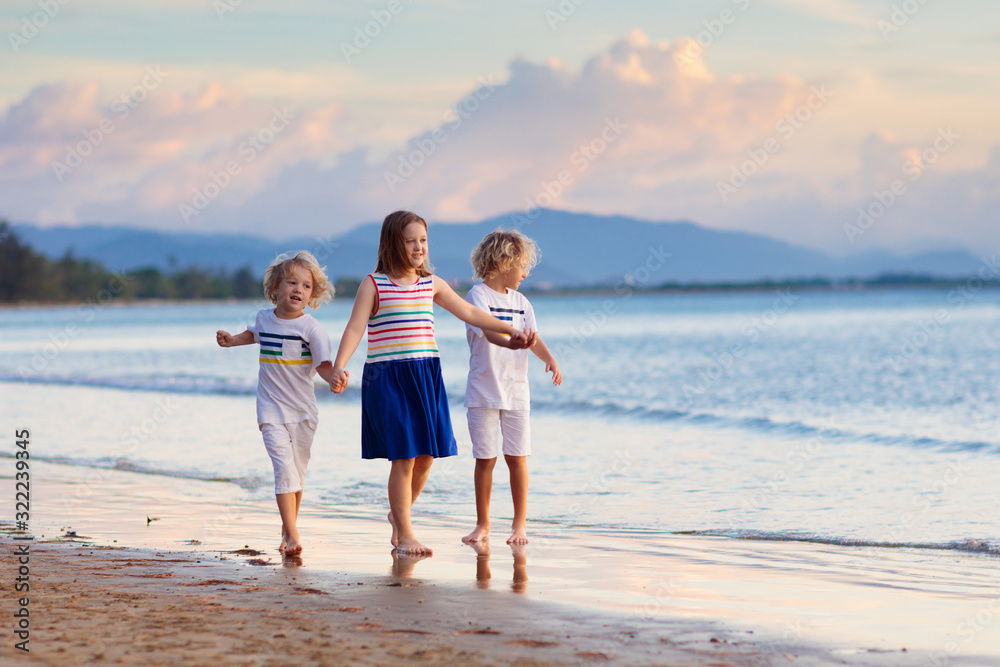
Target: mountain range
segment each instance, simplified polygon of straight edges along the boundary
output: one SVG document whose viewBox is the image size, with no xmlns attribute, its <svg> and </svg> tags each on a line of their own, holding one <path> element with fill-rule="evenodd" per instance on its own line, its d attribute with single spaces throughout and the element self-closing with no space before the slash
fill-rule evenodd
<svg viewBox="0 0 1000 667">
<path fill-rule="evenodd" d="M 485 234 L 498 228 L 516 227 L 535 240 L 541 251 L 541 261 L 524 286 L 586 286 L 636 280 L 640 284 L 782 280 L 807 278 L 868 278 L 887 273 L 926 274 L 944 278 L 974 274 L 982 261 L 964 250 L 937 251 L 900 255 L 878 250 L 842 258 L 757 234 L 709 229 L 690 222 L 650 222 L 623 216 L 603 216 L 544 209 L 532 212 L 533 218 L 520 214 L 504 215 L 469 224 L 435 223 L 429 228 L 430 256 L 438 275 L 449 279 L 472 280 L 469 253 Z M 75 257 L 97 259 L 111 270 L 123 271 L 152 266 L 166 271 L 191 265 L 232 269 L 249 265 L 259 276 L 279 252 L 307 249 L 316 254 L 332 277 L 362 277 L 374 268 L 381 223 L 372 222 L 330 238 L 294 237 L 279 241 L 249 235 L 151 231 L 125 227 L 13 225 L 19 236 L 41 253 L 55 259 L 71 251 Z"/>
</svg>

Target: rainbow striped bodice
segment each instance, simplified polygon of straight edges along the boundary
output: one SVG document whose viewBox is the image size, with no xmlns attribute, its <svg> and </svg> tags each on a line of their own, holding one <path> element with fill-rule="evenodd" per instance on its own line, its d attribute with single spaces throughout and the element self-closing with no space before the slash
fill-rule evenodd
<svg viewBox="0 0 1000 667">
<path fill-rule="evenodd" d="M 376 273 L 368 275 L 373 281 L 378 293 L 377 310 L 368 321 L 368 350 L 366 363 L 440 357 L 434 332 L 433 299 L 433 276 L 422 277 L 413 285 L 396 285 L 384 274 Z"/>
</svg>

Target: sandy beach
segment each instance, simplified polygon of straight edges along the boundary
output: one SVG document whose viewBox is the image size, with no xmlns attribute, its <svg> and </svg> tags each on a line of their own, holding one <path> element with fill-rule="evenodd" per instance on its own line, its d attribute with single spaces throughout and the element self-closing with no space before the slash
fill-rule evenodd
<svg viewBox="0 0 1000 667">
<path fill-rule="evenodd" d="M 939 640 L 929 628 L 948 628 L 951 614 L 988 603 L 957 599 L 924 554 L 888 562 L 878 555 L 822 545 L 616 534 L 535 526 L 532 544 L 513 550 L 496 531 L 491 546 L 477 550 L 460 543 L 461 525 L 440 517 L 417 517 L 424 539 L 437 548 L 432 558 L 399 558 L 386 543 L 386 528 L 374 513 L 317 514 L 304 506 L 300 524 L 308 546 L 302 558 L 283 561 L 276 550 L 276 522 L 269 504 L 245 501 L 236 485 L 174 480 L 122 471 L 98 471 L 88 480 L 71 480 L 78 468 L 37 462 L 34 469 L 32 541 L 18 540 L 7 523 L 1 572 L 4 616 L 10 620 L 18 605 L 16 549 L 30 545 L 30 653 L 18 652 L 9 638 L 0 654 L 18 664 L 451 664 L 907 665 L 996 664 L 996 640 L 988 632 L 950 654 L 933 650 Z M 968 573 L 969 586 L 995 577 L 995 569 Z M 2 478 L 3 492 L 13 498 L 13 479 Z M 184 497 L 197 490 L 198 503 Z"/>
</svg>

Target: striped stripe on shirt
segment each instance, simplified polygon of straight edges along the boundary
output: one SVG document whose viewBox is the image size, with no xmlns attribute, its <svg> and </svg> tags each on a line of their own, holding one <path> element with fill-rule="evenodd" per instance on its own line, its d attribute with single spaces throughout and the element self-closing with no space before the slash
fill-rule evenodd
<svg viewBox="0 0 1000 667">
<path fill-rule="evenodd" d="M 395 361 L 436 357 L 440 357 L 434 333 L 433 300 L 433 276 L 422 277 L 413 285 L 397 285 L 384 274 L 369 274 L 375 286 L 378 296 L 378 307 L 375 314 L 370 317 L 368 325 L 368 347 L 367 362 Z"/>
</svg>

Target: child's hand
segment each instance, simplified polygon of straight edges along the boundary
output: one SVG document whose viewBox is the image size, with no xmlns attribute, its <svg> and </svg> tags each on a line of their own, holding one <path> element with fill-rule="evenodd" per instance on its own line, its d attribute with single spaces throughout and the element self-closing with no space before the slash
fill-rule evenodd
<svg viewBox="0 0 1000 667">
<path fill-rule="evenodd" d="M 553 385 L 557 386 L 561 385 L 562 381 L 562 376 L 559 368 L 556 363 L 546 364 L 545 372 L 553 372 L 553 377 L 552 379 Z"/>
<path fill-rule="evenodd" d="M 335 371 L 333 376 L 331 377 L 330 384 L 331 391 L 338 394 L 342 393 L 348 384 L 349 376 L 349 372 L 346 370 L 342 370 L 338 371 Z"/>
<path fill-rule="evenodd" d="M 227 332 L 220 329 L 217 333 L 217 344 L 221 347 L 232 347 L 232 342 L 233 336 Z"/>
<path fill-rule="evenodd" d="M 514 350 L 527 349 L 531 347 L 535 344 L 537 337 L 537 331 L 528 332 L 526 328 L 523 332 L 518 332 L 510 337 L 508 340 L 507 347 Z"/>
</svg>

